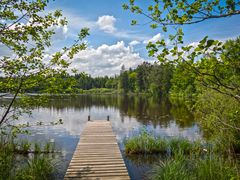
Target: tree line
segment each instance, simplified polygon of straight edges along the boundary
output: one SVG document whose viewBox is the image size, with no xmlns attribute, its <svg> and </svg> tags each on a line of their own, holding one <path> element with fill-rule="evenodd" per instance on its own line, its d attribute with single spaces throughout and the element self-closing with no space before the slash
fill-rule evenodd
<svg viewBox="0 0 240 180">
<path fill-rule="evenodd" d="M 125 69 L 124 64 L 122 67 L 119 75 L 115 75 L 114 77 L 102 76 L 104 77 L 93 77 L 89 74 L 84 73 L 79 73 L 74 75 L 70 75 L 66 73 L 54 74 L 54 76 L 49 76 L 42 81 L 41 80 L 33 86 L 25 89 L 27 93 L 80 93 L 84 90 L 99 89 L 108 89 L 115 90 L 120 93 L 149 93 L 160 96 L 167 95 L 171 87 L 171 81 L 175 67 L 169 63 L 168 65 L 160 64 L 156 62 L 152 64 L 147 62 L 144 62 L 135 69 Z M 1 86 L 0 92 L 8 92 L 8 89 L 3 86 Z M 3 83 L 9 79 L 1 77 L 0 81 Z"/>
</svg>

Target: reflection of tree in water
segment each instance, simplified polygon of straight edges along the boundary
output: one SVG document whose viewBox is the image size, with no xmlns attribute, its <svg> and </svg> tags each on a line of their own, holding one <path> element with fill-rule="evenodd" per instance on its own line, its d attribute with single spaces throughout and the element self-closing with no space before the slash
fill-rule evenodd
<svg viewBox="0 0 240 180">
<path fill-rule="evenodd" d="M 137 166 L 147 165 L 149 166 L 154 165 L 154 164 L 167 158 L 167 156 L 166 155 L 156 154 L 150 154 L 152 155 L 147 154 L 143 155 L 144 154 L 141 154 L 137 155 L 130 155 L 128 156 L 124 155 L 124 159 L 129 160 Z"/>
<path fill-rule="evenodd" d="M 173 115 L 174 119 L 179 126 L 182 127 L 190 127 L 194 125 L 194 123 L 195 123 L 193 114 L 190 112 L 186 105 L 188 102 L 184 102 L 179 100 L 173 99 L 171 99 L 172 108 L 171 109 L 171 114 Z M 192 104 L 190 104 L 189 107 L 192 107 Z M 190 101 L 189 103 L 191 103 Z"/>
<path fill-rule="evenodd" d="M 183 104 L 179 103 L 172 103 L 167 99 L 161 99 L 150 97 L 143 96 L 139 95 L 126 96 L 120 95 L 79 95 L 77 96 L 71 96 L 55 97 L 50 99 L 49 103 L 47 103 L 41 107 L 52 109 L 59 111 L 63 111 L 65 109 L 71 109 L 78 110 L 91 109 L 92 107 L 105 108 L 111 108 L 118 109 L 120 113 L 121 120 L 123 121 L 126 116 L 133 118 L 140 122 L 144 125 L 148 125 L 150 122 L 155 127 L 159 125 L 162 127 L 169 127 L 170 122 L 175 121 L 181 127 L 192 127 L 194 120 L 192 115 Z M 1 101 L 0 104 L 5 102 Z"/>
</svg>

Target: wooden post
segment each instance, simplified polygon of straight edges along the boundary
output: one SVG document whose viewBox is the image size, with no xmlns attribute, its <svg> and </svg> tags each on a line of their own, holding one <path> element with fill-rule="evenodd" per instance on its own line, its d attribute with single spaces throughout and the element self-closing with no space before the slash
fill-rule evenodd
<svg viewBox="0 0 240 180">
<path fill-rule="evenodd" d="M 88 121 L 90 121 L 90 114 L 88 117 Z"/>
<path fill-rule="evenodd" d="M 107 121 L 109 121 L 109 114 L 107 117 Z"/>
</svg>

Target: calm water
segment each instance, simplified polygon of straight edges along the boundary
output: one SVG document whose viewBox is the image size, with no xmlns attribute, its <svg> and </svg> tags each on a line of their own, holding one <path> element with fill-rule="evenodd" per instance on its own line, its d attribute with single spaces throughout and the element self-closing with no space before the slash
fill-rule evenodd
<svg viewBox="0 0 240 180">
<path fill-rule="evenodd" d="M 86 123 L 88 115 L 90 115 L 92 120 L 105 120 L 109 114 L 109 116 L 120 147 L 130 175 L 132 179 L 146 179 L 146 174 L 151 168 L 152 163 L 158 161 L 159 157 L 147 157 L 139 156 L 129 158 L 125 157 L 123 150 L 124 148 L 123 143 L 125 139 L 134 135 L 137 135 L 142 128 L 145 128 L 156 135 L 163 136 L 182 136 L 191 139 L 197 139 L 201 137 L 199 129 L 192 116 L 185 106 L 178 104 L 172 104 L 167 100 L 159 100 L 151 98 L 136 96 L 90 95 L 81 95 L 83 96 L 55 98 L 51 100 L 46 106 L 33 108 L 33 112 L 31 116 L 26 116 L 21 119 L 24 121 L 28 121 L 32 122 L 37 121 L 41 121 L 46 122 L 55 121 L 61 118 L 65 124 L 54 126 L 32 128 L 33 132 L 29 138 L 31 140 L 35 140 L 39 142 L 54 140 L 55 143 L 58 149 L 61 149 L 62 153 L 59 157 L 58 164 L 59 164 L 58 171 L 59 169 L 58 179 L 62 179 L 67 168 L 79 139 Z"/>
</svg>

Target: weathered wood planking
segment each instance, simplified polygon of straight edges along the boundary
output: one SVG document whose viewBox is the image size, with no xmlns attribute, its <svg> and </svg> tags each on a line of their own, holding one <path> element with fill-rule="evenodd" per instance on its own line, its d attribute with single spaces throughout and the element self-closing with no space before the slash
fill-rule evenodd
<svg viewBox="0 0 240 180">
<path fill-rule="evenodd" d="M 120 151 L 117 143 L 116 138 L 112 130 L 111 123 L 108 121 L 88 121 L 72 158 L 64 178 L 65 180 L 72 179 L 82 179 L 93 180 L 91 179 L 98 180 L 128 180 L 130 179 Z"/>
</svg>

